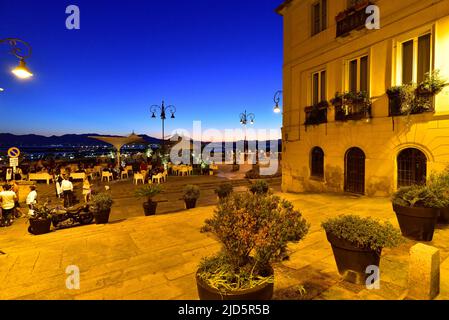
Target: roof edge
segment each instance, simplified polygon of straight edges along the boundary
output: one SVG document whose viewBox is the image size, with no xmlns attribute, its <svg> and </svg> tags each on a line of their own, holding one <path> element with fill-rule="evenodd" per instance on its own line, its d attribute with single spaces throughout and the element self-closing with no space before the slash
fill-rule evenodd
<svg viewBox="0 0 449 320">
<path fill-rule="evenodd" d="M 294 0 L 285 0 L 282 4 L 275 9 L 275 12 L 280 15 L 282 16 L 282 12 L 286 7 L 290 5 L 290 3 Z"/>
</svg>

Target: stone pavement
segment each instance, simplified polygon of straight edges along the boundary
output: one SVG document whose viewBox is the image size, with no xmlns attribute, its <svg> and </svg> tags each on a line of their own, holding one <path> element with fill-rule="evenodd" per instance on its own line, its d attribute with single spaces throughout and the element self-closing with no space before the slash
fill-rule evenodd
<svg viewBox="0 0 449 320">
<path fill-rule="evenodd" d="M 197 299 L 195 272 L 202 257 L 212 255 L 220 249 L 219 245 L 211 236 L 198 232 L 206 219 L 211 216 L 214 206 L 207 206 L 177 213 L 148 217 L 138 217 L 101 226 L 94 225 L 63 230 L 36 237 L 28 234 L 23 220 L 18 221 L 13 227 L 0 229 L 0 250 L 7 254 L 0 256 L 0 299 Z M 275 299 L 377 299 L 403 299 L 406 293 L 408 270 L 408 252 L 414 242 L 408 241 L 399 248 L 384 250 L 381 263 L 381 290 L 369 291 L 363 287 L 345 283 L 340 280 L 330 246 L 320 226 L 322 220 L 328 217 L 348 213 L 379 217 L 398 225 L 388 198 L 358 198 L 345 195 L 321 194 L 281 194 L 285 198 L 291 200 L 313 226 L 303 243 L 291 245 L 291 259 L 276 266 Z M 447 227 L 437 229 L 432 245 L 441 250 L 442 266 L 442 291 L 438 299 L 449 299 L 449 231 Z M 81 273 L 81 290 L 67 290 L 66 285 L 66 268 L 71 265 L 79 266 Z"/>
</svg>

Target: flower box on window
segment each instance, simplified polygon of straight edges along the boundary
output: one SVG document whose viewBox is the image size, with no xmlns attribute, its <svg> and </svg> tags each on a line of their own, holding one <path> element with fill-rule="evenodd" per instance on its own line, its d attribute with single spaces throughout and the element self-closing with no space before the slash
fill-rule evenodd
<svg viewBox="0 0 449 320">
<path fill-rule="evenodd" d="M 311 125 L 318 125 L 323 123 L 327 123 L 327 112 L 329 105 L 328 101 L 323 101 L 314 106 L 309 107 L 305 108 L 306 118 L 305 124 L 306 126 Z"/>
</svg>

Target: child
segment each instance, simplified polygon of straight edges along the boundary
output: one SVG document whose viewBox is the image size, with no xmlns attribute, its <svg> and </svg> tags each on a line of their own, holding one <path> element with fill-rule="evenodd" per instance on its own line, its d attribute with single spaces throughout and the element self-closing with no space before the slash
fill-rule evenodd
<svg viewBox="0 0 449 320">
<path fill-rule="evenodd" d="M 83 182 L 83 194 L 85 202 L 86 203 L 88 203 L 90 199 L 91 193 L 91 186 L 89 181 L 88 178 L 85 178 Z"/>
</svg>

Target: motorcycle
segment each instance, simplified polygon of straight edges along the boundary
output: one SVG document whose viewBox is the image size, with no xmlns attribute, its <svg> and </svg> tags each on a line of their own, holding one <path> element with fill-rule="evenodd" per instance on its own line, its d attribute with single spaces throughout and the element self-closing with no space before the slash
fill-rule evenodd
<svg viewBox="0 0 449 320">
<path fill-rule="evenodd" d="M 85 204 L 81 204 L 68 208 L 58 207 L 52 210 L 52 216 L 51 220 L 54 228 L 58 229 L 66 227 L 71 227 L 77 225 L 87 225 L 91 223 L 94 219 L 94 214 L 89 210 L 89 205 Z"/>
</svg>

